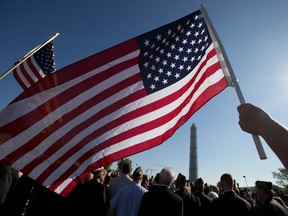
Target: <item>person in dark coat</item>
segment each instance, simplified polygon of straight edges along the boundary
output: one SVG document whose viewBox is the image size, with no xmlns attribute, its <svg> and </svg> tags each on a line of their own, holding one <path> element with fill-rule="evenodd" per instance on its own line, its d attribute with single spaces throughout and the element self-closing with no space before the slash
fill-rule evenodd
<svg viewBox="0 0 288 216">
<path fill-rule="evenodd" d="M 17 183 L 19 178 L 18 177 L 18 172 L 12 168 L 8 166 L 7 166 L 0 162 L 0 208 L 2 204 L 3 205 L 6 199 L 9 194 L 9 192 L 13 190 Z"/>
<path fill-rule="evenodd" d="M 201 203 L 200 199 L 192 194 L 190 190 L 189 192 L 186 186 L 187 180 L 185 176 L 180 173 L 179 173 L 175 183 L 176 185 L 176 189 L 175 193 L 180 196 L 183 200 L 184 204 L 184 216 L 189 216 L 193 215 L 196 216 L 200 215 L 199 209 L 200 210 Z"/>
<path fill-rule="evenodd" d="M 161 215 L 170 216 L 183 216 L 183 199 L 172 191 L 171 192 L 170 188 L 174 178 L 174 172 L 169 168 L 163 168 L 160 173 L 159 185 L 154 185 L 150 187 L 148 192 L 144 193 L 140 205 L 139 216 L 157 216 Z"/>
<path fill-rule="evenodd" d="M 110 205 L 110 196 L 108 188 L 104 183 L 105 173 L 105 169 L 102 167 L 93 172 L 93 178 L 85 183 L 79 183 L 71 192 L 66 198 L 66 208 L 65 215 L 69 216 L 72 215 L 93 215 L 106 216 L 108 212 Z"/>
<path fill-rule="evenodd" d="M 256 200 L 257 198 L 258 205 L 253 208 L 252 211 L 252 215 L 255 216 L 288 216 L 288 210 L 278 201 L 273 197 L 272 184 L 271 182 L 261 181 L 256 181 L 255 186 L 256 184 Z"/>
<path fill-rule="evenodd" d="M 211 215 L 212 200 L 209 196 L 204 193 L 204 188 L 205 188 L 203 179 L 202 178 L 198 178 L 194 183 L 194 195 L 198 197 L 199 197 L 201 203 L 200 210 L 199 210 L 201 215 L 207 215 L 207 216 Z"/>
<path fill-rule="evenodd" d="M 18 173 L 19 172 L 9 166 L 6 165 L 0 162 L 0 215 L 5 215 L 11 212 L 10 200 L 14 191 L 14 189 L 17 185 L 19 180 Z"/>
<path fill-rule="evenodd" d="M 251 214 L 251 207 L 252 207 L 250 203 L 236 194 L 237 193 L 233 190 L 234 186 L 234 180 L 231 174 L 227 173 L 226 173 L 221 176 L 220 180 L 220 184 L 223 190 L 223 195 L 222 195 L 218 198 L 213 199 L 212 204 L 212 209 L 213 215 L 218 216 L 250 216 Z"/>
<path fill-rule="evenodd" d="M 40 184 L 23 173 L 18 180 L 12 191 L 10 191 L 5 202 L 5 213 L 1 214 L 0 215 L 11 216 L 18 216 L 22 215 L 29 216 L 60 216 L 61 210 L 63 203 L 63 197 Z"/>
</svg>

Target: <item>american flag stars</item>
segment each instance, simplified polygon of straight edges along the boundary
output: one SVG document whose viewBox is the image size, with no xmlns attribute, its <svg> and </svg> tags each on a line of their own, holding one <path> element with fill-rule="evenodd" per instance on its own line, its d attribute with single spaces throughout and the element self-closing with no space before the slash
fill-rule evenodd
<svg viewBox="0 0 288 216">
<path fill-rule="evenodd" d="M 54 51 L 54 47 L 52 42 L 50 43 L 49 43 L 37 52 L 35 53 L 34 57 L 36 61 L 42 70 L 44 74 L 47 74 L 51 72 L 55 71 Z"/>
<path fill-rule="evenodd" d="M 138 41 L 140 46 L 139 65 L 145 88 L 148 94 L 162 89 L 180 80 L 193 70 L 202 58 L 211 41 L 204 19 L 194 14 L 193 17 L 189 15 L 181 19 L 181 25 L 177 21 L 177 24 L 171 23 L 165 26 L 152 31 L 138 37 Z"/>
</svg>

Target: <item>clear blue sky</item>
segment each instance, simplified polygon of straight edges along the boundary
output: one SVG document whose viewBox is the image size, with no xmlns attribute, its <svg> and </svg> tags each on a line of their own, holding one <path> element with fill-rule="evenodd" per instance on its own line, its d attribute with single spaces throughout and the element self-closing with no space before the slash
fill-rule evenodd
<svg viewBox="0 0 288 216">
<path fill-rule="evenodd" d="M 46 40 L 57 32 L 62 34 L 54 40 L 56 64 L 57 70 L 86 57 L 182 17 L 200 8 L 201 3 L 205 4 L 208 13 L 216 29 L 225 49 L 238 80 L 246 101 L 259 106 L 266 110 L 275 118 L 287 126 L 288 122 L 287 108 L 288 104 L 288 42 L 288 2 L 284 0 L 244 0 L 240 1 L 220 0 L 195 1 L 155 0 L 142 1 L 128 0 L 107 0 L 103 1 L 87 0 L 83 1 L 73 0 L 27 1 L 17 0 L 2 0 L 0 4 L 0 73 L 2 74 L 11 67 L 29 51 Z M 165 166 L 170 166 L 176 174 L 181 173 L 188 176 L 189 169 L 190 127 L 194 122 L 197 128 L 198 158 L 198 176 L 203 178 L 209 184 L 216 184 L 223 172 L 230 172 L 241 186 L 246 186 L 244 175 L 249 185 L 253 185 L 256 180 L 265 180 L 275 182 L 271 173 L 284 166 L 261 138 L 268 160 L 260 160 L 251 135 L 242 131 L 238 125 L 238 116 L 237 107 L 239 103 L 235 90 L 229 87 L 210 101 L 196 113 L 166 142 L 157 147 L 130 157 L 133 162 L 133 168 L 139 165 L 153 175 Z M 11 101 L 22 92 L 12 74 L 10 74 L 0 81 L 0 109 L 4 108 Z"/>
</svg>

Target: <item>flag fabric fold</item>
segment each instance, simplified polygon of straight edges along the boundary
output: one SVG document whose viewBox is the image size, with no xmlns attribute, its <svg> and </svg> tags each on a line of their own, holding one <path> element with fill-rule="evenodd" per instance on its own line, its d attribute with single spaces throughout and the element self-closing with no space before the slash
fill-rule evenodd
<svg viewBox="0 0 288 216">
<path fill-rule="evenodd" d="M 227 87 L 228 83 L 222 70 L 215 48 L 200 10 L 176 21 L 102 51 L 62 69 L 40 80 L 25 91 L 0 112 L 0 160 L 13 167 L 60 194 L 65 194 L 71 183 L 75 184 L 75 177 L 80 176 L 96 168 L 149 149 L 159 145 L 165 141 L 199 109 L 208 101 Z"/>
<path fill-rule="evenodd" d="M 39 80 L 45 77 L 46 75 L 55 71 L 55 67 L 54 50 L 53 41 L 51 41 L 35 53 L 13 70 L 13 74 L 15 78 L 19 84 L 24 90 L 28 88 Z"/>
</svg>

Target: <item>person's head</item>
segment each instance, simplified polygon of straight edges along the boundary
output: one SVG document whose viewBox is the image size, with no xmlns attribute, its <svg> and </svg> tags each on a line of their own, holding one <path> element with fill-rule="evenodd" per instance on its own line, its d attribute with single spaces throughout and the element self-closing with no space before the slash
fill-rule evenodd
<svg viewBox="0 0 288 216">
<path fill-rule="evenodd" d="M 210 185 L 210 191 L 212 191 L 216 193 L 218 195 L 220 191 L 218 187 L 219 186 L 214 185 Z"/>
<path fill-rule="evenodd" d="M 179 173 L 177 177 L 175 182 L 176 188 L 184 188 L 186 186 L 187 180 L 185 176 L 180 173 Z"/>
<path fill-rule="evenodd" d="M 159 176 L 159 184 L 162 184 L 167 186 L 170 187 L 174 179 L 175 175 L 172 169 L 168 167 L 166 167 L 162 169 Z"/>
<path fill-rule="evenodd" d="M 209 196 L 212 200 L 218 198 L 219 196 L 216 192 L 212 191 L 211 191 L 207 194 L 208 196 L 208 198 Z"/>
<path fill-rule="evenodd" d="M 123 163 L 122 169 L 122 173 L 125 174 L 130 174 L 131 170 L 131 168 L 130 164 L 126 163 L 124 165 Z"/>
<path fill-rule="evenodd" d="M 93 179 L 94 177 L 93 173 L 91 171 L 83 180 L 82 182 L 85 183 Z"/>
<path fill-rule="evenodd" d="M 153 184 L 155 185 L 159 184 L 160 174 L 161 173 L 156 173 L 156 174 L 153 180 Z"/>
<path fill-rule="evenodd" d="M 259 201 L 261 203 L 267 199 L 265 198 L 271 197 L 273 196 L 272 185 L 272 183 L 271 182 L 263 181 L 257 181 L 255 182 L 256 190 L 256 195 L 257 201 Z"/>
<path fill-rule="evenodd" d="M 101 168 L 98 168 L 92 172 L 93 174 L 93 179 L 97 180 L 98 182 L 104 184 L 105 175 L 105 171 L 104 167 L 99 167 Z"/>
<path fill-rule="evenodd" d="M 147 174 L 143 174 L 143 177 L 141 185 L 146 188 L 150 187 L 149 186 L 149 176 Z"/>
<path fill-rule="evenodd" d="M 198 178 L 194 183 L 194 188 L 196 192 L 203 192 L 204 190 L 204 182 L 202 178 Z"/>
<path fill-rule="evenodd" d="M 221 176 L 220 181 L 220 185 L 223 189 L 224 191 L 227 190 L 233 190 L 234 186 L 234 180 L 231 174 L 227 173 L 225 173 Z"/>
<path fill-rule="evenodd" d="M 133 181 L 142 182 L 143 176 L 143 172 L 141 167 L 140 166 L 136 168 L 133 173 Z"/>
</svg>

